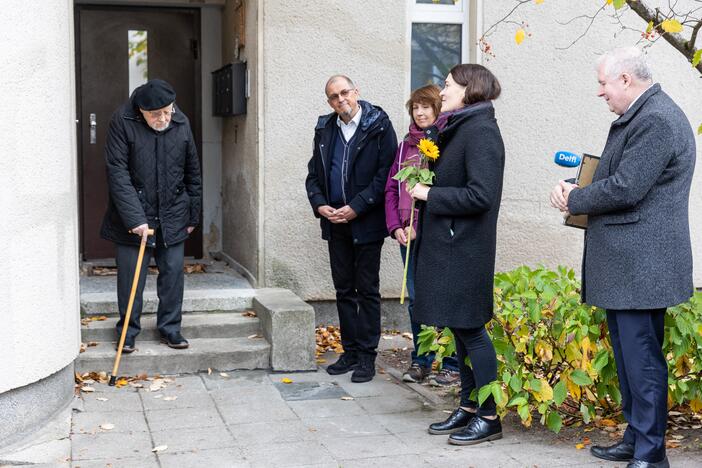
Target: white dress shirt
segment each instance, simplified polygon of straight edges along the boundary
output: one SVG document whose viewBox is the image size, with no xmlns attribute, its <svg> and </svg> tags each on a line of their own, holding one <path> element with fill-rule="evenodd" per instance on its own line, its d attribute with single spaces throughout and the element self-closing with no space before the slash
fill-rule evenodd
<svg viewBox="0 0 702 468">
<path fill-rule="evenodd" d="M 352 119 L 348 123 L 344 123 L 342 119 L 337 115 L 337 124 L 341 130 L 346 142 L 349 142 L 353 137 L 360 124 L 362 109 L 359 104 L 358 110 Z"/>
</svg>

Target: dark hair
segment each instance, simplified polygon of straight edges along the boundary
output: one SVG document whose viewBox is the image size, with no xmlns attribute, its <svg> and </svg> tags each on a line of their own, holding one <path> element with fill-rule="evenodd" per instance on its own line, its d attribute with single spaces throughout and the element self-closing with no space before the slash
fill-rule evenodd
<svg viewBox="0 0 702 468">
<path fill-rule="evenodd" d="M 477 102 L 497 99 L 501 93 L 501 87 L 499 82 L 495 76 L 484 66 L 476 64 L 460 64 L 453 67 L 450 71 L 453 80 L 458 84 L 466 87 L 463 101 L 466 106 Z"/>
<path fill-rule="evenodd" d="M 441 109 L 441 105 L 440 88 L 433 84 L 418 88 L 412 92 L 409 99 L 406 103 L 406 106 L 410 116 L 413 120 L 413 114 L 412 109 L 414 104 L 423 104 L 430 105 L 434 112 L 435 118 L 439 116 Z"/>
</svg>

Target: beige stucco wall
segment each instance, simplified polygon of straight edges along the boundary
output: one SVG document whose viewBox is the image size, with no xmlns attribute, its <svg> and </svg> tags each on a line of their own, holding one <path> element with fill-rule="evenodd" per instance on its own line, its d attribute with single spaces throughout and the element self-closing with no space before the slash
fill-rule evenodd
<svg viewBox="0 0 702 468">
<path fill-rule="evenodd" d="M 517 21 L 527 20 L 532 36 L 518 46 L 514 42 L 515 25 L 502 25 L 491 38 L 497 57 L 484 63 L 498 76 L 503 86 L 503 94 L 496 104 L 499 122 L 507 149 L 506 174 L 498 236 L 498 269 L 509 269 L 521 264 L 534 264 L 580 266 L 583 232 L 559 225 L 561 215 L 548 204 L 548 192 L 558 179 L 574 176 L 575 171 L 557 166 L 552 162 L 554 151 L 561 149 L 600 154 L 605 144 L 610 124 L 617 117 L 609 111 L 605 102 L 596 96 L 597 83 L 594 62 L 599 54 L 613 47 L 632 45 L 640 38 L 636 32 L 628 31 L 615 35 L 619 30 L 606 15 L 595 21 L 587 36 L 567 50 L 556 50 L 569 45 L 588 25 L 582 20 L 573 26 L 560 26 L 556 20 L 563 22 L 584 13 L 593 14 L 600 5 L 585 5 L 581 2 L 545 2 L 539 6 L 530 5 L 513 17 Z M 702 121 L 702 87 L 699 76 L 676 50 L 662 40 L 650 48 L 649 55 L 655 78 L 682 108 L 690 119 L 695 130 Z M 695 222 L 702 214 L 702 170 L 698 162 L 691 198 L 690 220 L 695 264 L 695 285 L 702 286 L 702 223 Z M 485 2 L 484 7 L 484 25 L 489 26 L 505 14 L 505 6 L 498 2 Z M 623 16 L 624 23 L 639 29 L 646 24 L 633 12 L 627 11 Z M 698 161 L 702 152 L 699 147 L 702 142 L 698 137 Z"/>
<path fill-rule="evenodd" d="M 407 62 L 405 8 L 405 0 L 361 0 L 350 3 L 344 0 L 310 0 L 294 2 L 266 0 L 264 22 L 265 140 L 264 171 L 264 241 L 266 285 L 290 288 L 307 300 L 333 298 L 333 290 L 328 262 L 327 243 L 321 240 L 318 221 L 314 218 L 306 196 L 304 182 L 307 172 L 307 163 L 312 153 L 313 134 L 318 115 L 331 112 L 324 93 L 324 84 L 330 75 L 338 73 L 348 74 L 360 88 L 361 98 L 385 108 L 394 124 L 403 121 Z M 398 290 L 399 252 L 388 240 L 382 261 L 381 286 L 386 295 Z"/>
<path fill-rule="evenodd" d="M 387 109 L 399 135 L 404 135 L 408 121 L 402 108 L 408 94 L 409 48 L 407 4 L 404 0 L 355 2 L 315 0 L 289 2 L 266 0 L 263 30 L 265 99 L 264 204 L 264 245 L 266 285 L 289 287 L 308 300 L 333 298 L 326 243 L 319 238 L 318 221 L 312 217 L 304 189 L 305 168 L 312 151 L 313 128 L 318 114 L 329 112 L 322 89 L 326 78 L 332 73 L 348 73 L 358 84 L 363 97 Z M 514 42 L 515 25 L 502 25 L 490 39 L 498 57 L 484 62 L 502 81 L 504 93 L 495 105 L 507 150 L 505 184 L 499 228 L 497 270 L 506 270 L 522 264 L 566 265 L 580 271 L 583 232 L 561 226 L 559 213 L 548 205 L 548 193 L 558 179 L 574 176 L 574 170 L 558 167 L 552 162 L 554 151 L 561 149 L 600 154 L 613 116 L 596 94 L 596 82 L 593 64 L 598 54 L 611 47 L 631 44 L 637 40 L 636 33 L 613 35 L 617 30 L 605 16 L 596 22 L 586 37 L 567 51 L 557 50 L 556 46 L 565 46 L 582 31 L 556 23 L 583 14 L 583 2 L 546 2 L 523 7 L 514 18 L 528 21 L 532 35 L 519 47 Z M 656 78 L 688 114 L 695 128 L 702 120 L 700 76 L 663 40 L 649 51 Z M 387 239 L 382 263 L 381 289 L 385 298 L 399 295 L 401 268 L 396 243 Z M 702 223 L 691 222 L 696 263 L 695 282 L 702 287 Z M 504 3 L 483 1 L 480 22 L 485 28 L 507 13 Z M 702 215 L 702 170 L 698 170 L 693 187 L 691 221 Z M 640 26 L 640 19 L 629 11 L 624 20 Z"/>
<path fill-rule="evenodd" d="M 258 2 L 254 0 L 245 0 L 245 45 L 241 50 L 240 59 L 246 61 L 249 74 L 251 95 L 247 101 L 247 112 L 246 116 L 226 117 L 222 119 L 223 138 L 222 143 L 222 249 L 251 273 L 255 279 L 259 273 L 258 263 L 259 259 L 259 167 L 258 144 L 258 120 L 257 53 L 258 34 L 257 21 Z M 222 64 L 231 63 L 235 58 L 235 38 L 238 37 L 240 23 L 237 8 L 242 0 L 227 0 L 222 15 Z"/>
<path fill-rule="evenodd" d="M 32 2 L 12 0 L 3 4 L 3 13 L 0 19 L 0 43 L 12 46 L 3 48 L 0 69 L 3 84 L 0 88 L 0 100 L 3 104 L 3 116 L 0 120 L 0 133 L 3 143 L 3 169 L 0 173 L 0 208 L 4 226 L 0 233 L 1 258 L 0 279 L 0 307 L 2 319 L 0 330 L 0 393 L 40 380 L 69 365 L 79 352 L 79 319 L 77 197 L 73 27 L 73 0 L 48 0 L 39 8 Z"/>
</svg>

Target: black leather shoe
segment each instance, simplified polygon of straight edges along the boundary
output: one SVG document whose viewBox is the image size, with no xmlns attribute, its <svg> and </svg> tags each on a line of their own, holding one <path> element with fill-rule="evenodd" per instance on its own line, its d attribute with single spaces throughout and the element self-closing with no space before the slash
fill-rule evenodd
<svg viewBox="0 0 702 468">
<path fill-rule="evenodd" d="M 344 352 L 339 358 L 336 362 L 330 365 L 326 369 L 327 373 L 331 375 L 337 375 L 344 374 L 356 368 L 358 362 L 358 358 L 356 354 L 349 352 Z"/>
<path fill-rule="evenodd" d="M 668 459 L 666 458 L 659 462 L 649 462 L 641 460 L 634 459 L 628 463 L 627 468 L 669 468 L 670 466 Z"/>
<path fill-rule="evenodd" d="M 136 338 L 127 336 L 126 338 L 125 336 L 125 341 L 122 349 L 122 353 L 125 354 L 129 354 L 135 351 L 136 350 L 135 345 L 135 339 Z M 119 343 L 119 337 L 117 343 L 116 341 L 115 349 L 117 350 Z"/>
<path fill-rule="evenodd" d="M 450 434 L 461 430 L 465 428 L 471 420 L 475 417 L 475 413 L 467 411 L 459 407 L 445 420 L 441 422 L 430 424 L 428 430 L 429 434 L 441 435 L 444 434 Z"/>
<path fill-rule="evenodd" d="M 188 341 L 182 336 L 180 332 L 173 332 L 165 335 L 161 335 L 161 342 L 174 349 L 185 349 L 189 347 Z"/>
<path fill-rule="evenodd" d="M 367 355 L 360 355 L 358 359 L 358 363 L 351 377 L 351 381 L 355 383 L 361 383 L 370 381 L 375 375 L 375 357 Z"/>
<path fill-rule="evenodd" d="M 451 434 L 448 439 L 449 443 L 455 445 L 472 445 L 488 441 L 502 439 L 502 429 L 499 417 L 493 420 L 489 420 L 476 415 L 463 430 Z"/>
<path fill-rule="evenodd" d="M 613 461 L 628 461 L 632 459 L 634 455 L 634 445 L 622 441 L 610 446 L 595 446 L 591 447 L 590 451 L 592 455 L 598 458 Z"/>
</svg>

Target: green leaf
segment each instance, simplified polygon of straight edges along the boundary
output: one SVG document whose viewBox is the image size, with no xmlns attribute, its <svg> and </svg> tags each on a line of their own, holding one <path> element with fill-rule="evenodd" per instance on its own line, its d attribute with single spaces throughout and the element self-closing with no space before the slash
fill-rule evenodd
<svg viewBox="0 0 702 468">
<path fill-rule="evenodd" d="M 519 406 L 517 411 L 520 417 L 523 421 L 526 421 L 529 417 L 529 406 L 527 405 L 522 405 L 524 406 Z"/>
<path fill-rule="evenodd" d="M 605 349 L 601 349 L 597 354 L 593 362 L 593 367 L 598 373 L 606 366 L 609 361 L 609 351 Z"/>
<path fill-rule="evenodd" d="M 546 421 L 547 427 L 554 432 L 558 434 L 561 429 L 562 425 L 562 420 L 560 416 L 557 411 L 552 411 L 547 414 Z"/>
<path fill-rule="evenodd" d="M 623 7 L 626 3 L 626 0 L 614 0 L 613 3 L 613 5 L 615 9 L 619 9 Z"/>
<path fill-rule="evenodd" d="M 515 392 L 518 392 L 522 390 L 522 381 L 516 374 L 514 375 L 513 375 L 509 383 L 510 388 Z"/>
<path fill-rule="evenodd" d="M 590 421 L 590 415 L 589 408 L 583 403 L 581 403 L 580 410 L 581 414 L 583 418 L 583 422 L 588 425 Z"/>
<path fill-rule="evenodd" d="M 553 399 L 556 405 L 559 406 L 564 402 L 567 396 L 567 389 L 566 385 L 564 381 L 560 381 L 554 386 L 553 391 L 554 395 Z"/>
<path fill-rule="evenodd" d="M 480 388 L 478 394 L 478 401 L 479 405 L 482 405 L 485 401 L 491 394 L 492 390 L 492 388 L 491 384 L 487 384 Z"/>
<path fill-rule="evenodd" d="M 570 377 L 573 382 L 578 385 L 582 386 L 586 386 L 592 384 L 592 380 L 586 372 L 580 369 L 576 369 L 571 373 Z"/>
<path fill-rule="evenodd" d="M 507 405 L 508 407 L 515 406 L 523 406 L 527 404 L 528 403 L 527 399 L 521 396 L 515 396 Z"/>
<path fill-rule="evenodd" d="M 700 135 L 702 134 L 702 125 L 701 123 L 697 130 L 697 134 Z"/>
</svg>

